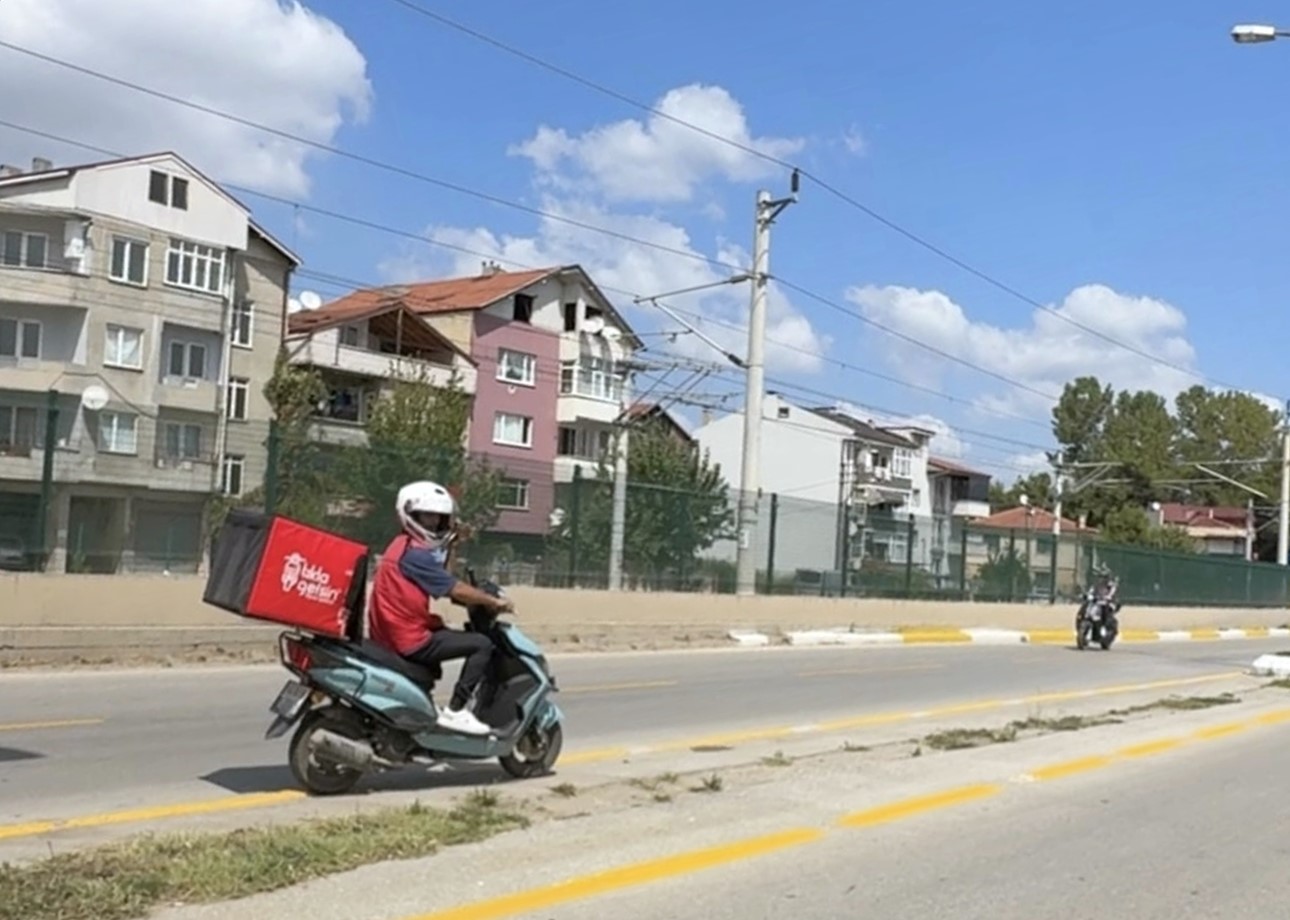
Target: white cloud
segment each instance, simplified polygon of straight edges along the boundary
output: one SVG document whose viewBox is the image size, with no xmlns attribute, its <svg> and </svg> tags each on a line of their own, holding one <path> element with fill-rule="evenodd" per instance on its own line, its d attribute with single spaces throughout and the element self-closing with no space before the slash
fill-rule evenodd
<svg viewBox="0 0 1290 920">
<path fill-rule="evenodd" d="M 533 160 L 540 180 L 554 189 L 592 191 L 609 201 L 689 202 L 698 185 L 715 177 L 744 183 L 782 172 L 782 168 L 766 160 L 653 113 L 644 121 L 629 119 L 595 127 L 579 135 L 571 135 L 564 129 L 542 125 L 533 137 L 509 151 Z M 768 156 L 784 159 L 800 151 L 805 143 L 799 139 L 753 136 L 740 103 L 723 87 L 692 84 L 670 90 L 653 107 L 659 111 Z"/>
<path fill-rule="evenodd" d="M 6 41 L 322 143 L 331 143 L 346 119 L 365 119 L 372 97 L 364 56 L 338 25 L 292 0 L 131 0 L 126 4 L 95 0 L 4 0 L 0 13 L 0 34 Z M 308 194 L 310 148 L 12 52 L 0 52 L 0 86 L 23 88 L 5 94 L 6 118 L 44 131 L 131 155 L 171 148 L 219 180 L 292 195 Z M 6 163 L 42 155 L 61 163 L 85 162 L 87 154 L 79 148 L 64 148 L 40 138 L 0 129 L 0 143 Z"/>
<path fill-rule="evenodd" d="M 688 229 L 655 213 L 635 213 L 624 206 L 627 199 L 657 203 L 687 201 L 698 183 L 716 176 L 740 182 L 766 174 L 767 163 L 655 116 L 646 123 L 626 121 L 592 129 L 575 138 L 562 131 L 545 127 L 521 149 L 536 165 L 541 209 L 549 214 L 690 254 L 690 258 L 543 216 L 532 236 L 500 235 L 485 227 L 430 226 L 426 238 L 470 253 L 450 254 L 408 249 L 378 266 L 386 280 L 402 281 L 448 273 L 470 274 L 479 271 L 481 258 L 495 258 L 505 268 L 581 264 L 638 328 L 679 331 L 683 328 L 652 305 L 633 306 L 629 295 L 650 296 L 710 285 L 709 289 L 664 300 L 730 354 L 746 355 L 747 332 L 729 328 L 747 325 L 750 291 L 747 284 L 721 285 L 717 283 L 745 270 L 752 260 L 743 248 L 717 240 L 715 257 L 722 265 L 705 262 Z M 830 343 L 772 282 L 769 288 L 766 361 L 771 371 L 816 372 Z M 751 139 L 741 106 L 720 87 L 687 86 L 666 93 L 659 108 L 778 156 L 799 149 L 801 142 L 770 138 Z M 723 358 L 696 336 L 686 334 L 668 347 L 687 357 L 723 363 Z"/>
<path fill-rule="evenodd" d="M 843 135 L 843 143 L 848 152 L 856 156 L 862 156 L 866 154 L 868 150 L 868 144 L 867 140 L 858 127 L 853 126 Z"/>
<path fill-rule="evenodd" d="M 1055 396 L 1075 377 L 1091 374 L 1119 389 L 1150 389 L 1168 397 L 1198 382 L 1192 375 L 1130 352 L 1040 309 L 1032 312 L 1028 326 L 1005 328 L 971 319 L 963 308 L 941 292 L 894 286 L 851 287 L 846 296 L 869 318 L 955 356 Z M 1186 316 L 1176 307 L 1156 298 L 1123 294 L 1104 285 L 1092 284 L 1074 289 L 1056 309 L 1060 315 L 1186 369 L 1195 368 L 1196 351 L 1186 336 Z M 923 383 L 939 378 L 956 365 L 905 342 L 884 335 L 882 348 L 895 369 Z M 1049 409 L 1051 401 L 1002 384 L 980 397 L 979 405 L 990 410 L 1037 415 Z M 973 375 L 978 383 L 989 379 Z"/>
<path fill-rule="evenodd" d="M 1007 464 L 1014 479 L 1017 474 L 1026 475 L 1041 472 L 1052 473 L 1052 467 L 1046 453 L 1042 451 L 1035 451 L 1012 455 Z"/>
</svg>

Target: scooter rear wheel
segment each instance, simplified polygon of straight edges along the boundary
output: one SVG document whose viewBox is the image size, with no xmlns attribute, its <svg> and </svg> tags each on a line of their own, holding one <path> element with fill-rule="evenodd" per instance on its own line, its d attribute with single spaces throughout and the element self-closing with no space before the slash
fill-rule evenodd
<svg viewBox="0 0 1290 920">
<path fill-rule="evenodd" d="M 543 730 L 535 730 L 518 744 L 514 753 L 499 757 L 500 764 L 509 775 L 519 779 L 531 779 L 550 774 L 561 752 L 563 740 L 562 726 L 558 722 L 550 728 Z"/>
<path fill-rule="evenodd" d="M 316 757 L 310 749 L 310 740 L 316 731 L 323 729 L 357 740 L 363 737 L 362 728 L 353 714 L 336 707 L 328 707 L 310 713 L 303 719 L 289 745 L 289 765 L 294 778 L 310 794 L 320 796 L 340 795 L 351 791 L 362 777 L 361 771 Z"/>
</svg>

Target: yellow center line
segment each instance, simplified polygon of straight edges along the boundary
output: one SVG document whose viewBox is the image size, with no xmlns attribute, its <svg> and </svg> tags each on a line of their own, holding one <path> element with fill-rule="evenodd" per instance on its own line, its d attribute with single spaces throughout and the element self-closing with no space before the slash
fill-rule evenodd
<svg viewBox="0 0 1290 920">
<path fill-rule="evenodd" d="M 88 829 L 147 821 L 245 810 L 300 801 L 306 798 L 304 793 L 292 790 L 242 795 L 209 800 L 120 811 L 72 818 L 38 821 L 21 824 L 0 826 L 0 840 L 29 836 L 74 829 Z"/>
<path fill-rule="evenodd" d="M 560 694 L 596 693 L 673 687 L 678 685 L 679 681 L 648 681 L 646 682 L 634 682 L 611 684 L 587 685 L 565 688 L 561 687 Z"/>
<path fill-rule="evenodd" d="M 688 876 L 725 865 L 740 863 L 824 840 L 832 835 L 827 830 L 812 828 L 796 828 L 774 834 L 738 840 L 723 845 L 630 864 L 546 886 L 410 917 L 404 920 L 503 920 L 573 902 Z M 1182 736 L 1131 745 L 1109 753 L 1046 765 L 1029 771 L 1027 775 L 1034 778 L 1057 779 L 1113 765 L 1120 758 L 1152 756 L 1181 747 L 1191 740 L 1229 735 L 1235 730 L 1290 722 L 1290 708 L 1219 726 L 1210 726 Z M 839 817 L 834 825 L 845 830 L 868 829 L 992 798 L 1005 791 L 1000 784 L 979 784 L 952 788 L 931 794 L 896 801 Z"/>
<path fill-rule="evenodd" d="M 917 711 L 882 713 L 804 726 L 777 726 L 660 743 L 646 746 L 620 746 L 571 752 L 559 759 L 562 766 L 574 766 L 622 760 L 635 756 L 685 751 L 705 747 L 724 747 L 809 734 L 819 734 L 1026 705 L 1185 686 L 1240 676 L 1243 672 L 1231 671 L 1196 677 L 1045 694 L 1011 700 L 988 700 Z M 181 818 L 213 813 L 246 810 L 290 803 L 305 797 L 295 790 L 280 790 L 250 795 L 239 795 L 195 802 L 71 818 L 0 826 L 0 840 L 47 834 L 78 828 L 87 828 Z"/>
<path fill-rule="evenodd" d="M 94 719 L 81 719 L 37 722 L 15 723 L 0 723 L 0 732 L 10 732 L 44 730 L 90 726 L 103 724 L 105 720 L 100 718 Z"/>
<path fill-rule="evenodd" d="M 840 668 L 800 672 L 797 676 L 802 678 L 836 676 L 878 674 L 943 670 L 945 666 L 937 664 L 926 664 L 889 667 L 863 668 Z"/>
<path fill-rule="evenodd" d="M 493 920 L 546 909 L 559 905 L 711 869 L 723 865 L 740 862 L 816 842 L 824 838 L 827 832 L 816 828 L 800 828 L 624 866 L 551 885 L 430 914 L 409 920 Z"/>
</svg>

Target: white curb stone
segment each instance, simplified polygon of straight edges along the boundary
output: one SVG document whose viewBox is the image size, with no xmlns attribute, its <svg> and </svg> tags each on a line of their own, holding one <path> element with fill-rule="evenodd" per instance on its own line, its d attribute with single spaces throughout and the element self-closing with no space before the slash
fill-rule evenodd
<svg viewBox="0 0 1290 920">
<path fill-rule="evenodd" d="M 1265 654 L 1255 660 L 1252 666 L 1253 673 L 1260 676 L 1270 676 L 1280 678 L 1290 677 L 1290 654 Z"/>
</svg>

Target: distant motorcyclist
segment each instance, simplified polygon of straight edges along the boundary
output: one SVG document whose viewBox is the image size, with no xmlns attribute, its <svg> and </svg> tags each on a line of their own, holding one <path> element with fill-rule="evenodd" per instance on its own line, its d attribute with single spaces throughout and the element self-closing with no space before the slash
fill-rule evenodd
<svg viewBox="0 0 1290 920">
<path fill-rule="evenodd" d="M 447 707 L 440 712 L 440 722 L 447 728 L 469 734 L 486 735 L 492 730 L 466 708 L 475 689 L 486 675 L 493 650 L 493 641 L 483 634 L 450 629 L 433 610 L 432 599 L 447 597 L 464 606 L 481 606 L 499 613 L 512 609 L 511 601 L 494 597 L 452 576 L 446 566 L 450 547 L 456 536 L 455 501 L 444 487 L 428 480 L 407 484 L 397 493 L 396 510 L 403 532 L 389 544 L 382 556 L 373 584 L 369 610 L 369 634 L 373 640 L 416 664 L 427 665 L 465 658 L 461 674 Z"/>
</svg>

